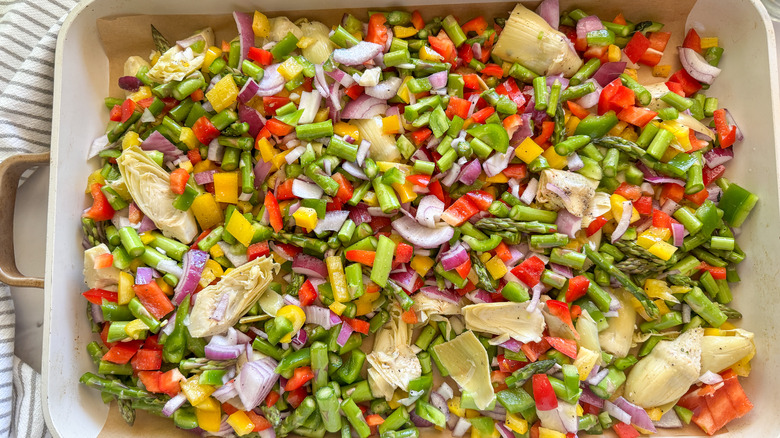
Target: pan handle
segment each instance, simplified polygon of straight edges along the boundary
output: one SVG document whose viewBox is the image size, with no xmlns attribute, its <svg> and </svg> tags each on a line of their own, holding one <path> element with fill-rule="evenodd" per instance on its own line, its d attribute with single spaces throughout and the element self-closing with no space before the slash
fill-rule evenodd
<svg viewBox="0 0 780 438">
<path fill-rule="evenodd" d="M 19 180 L 23 172 L 32 167 L 49 164 L 50 155 L 48 152 L 37 154 L 22 154 L 9 157 L 0 163 L 0 281 L 12 286 L 42 288 L 44 287 L 44 278 L 28 277 L 20 273 L 16 265 L 14 249 L 14 237 L 13 228 L 15 203 Z"/>
</svg>

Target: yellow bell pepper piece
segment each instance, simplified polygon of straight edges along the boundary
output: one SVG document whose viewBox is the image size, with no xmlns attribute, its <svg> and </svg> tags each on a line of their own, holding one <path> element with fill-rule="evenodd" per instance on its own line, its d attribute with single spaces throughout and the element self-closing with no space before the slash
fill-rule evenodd
<svg viewBox="0 0 780 438">
<path fill-rule="evenodd" d="M 608 58 L 609 62 L 617 62 L 621 60 L 622 54 L 621 49 L 617 46 L 613 44 L 608 46 Z"/>
<path fill-rule="evenodd" d="M 148 98 L 153 97 L 151 92 L 151 88 L 148 86 L 142 86 L 136 91 L 127 97 L 135 102 Z"/>
<path fill-rule="evenodd" d="M 185 170 L 189 173 L 192 173 L 193 166 L 190 160 L 188 160 L 180 162 L 179 167 L 180 168 Z"/>
<path fill-rule="evenodd" d="M 528 425 L 527 421 L 516 414 L 507 413 L 506 417 L 505 424 L 509 429 L 519 434 L 525 434 L 528 430 Z"/>
<path fill-rule="evenodd" d="M 329 116 L 329 109 L 327 108 L 321 108 L 316 114 L 314 119 L 314 123 L 322 122 L 328 120 Z"/>
<path fill-rule="evenodd" d="M 628 200 L 620 195 L 614 194 L 610 196 L 611 210 L 614 219 L 619 222 L 622 217 L 623 211 L 623 203 Z M 632 213 L 630 223 L 632 223 L 639 220 L 640 216 L 637 210 L 632 207 Z"/>
<path fill-rule="evenodd" d="M 101 186 L 105 184 L 105 180 L 101 173 L 102 169 L 98 169 L 90 174 L 88 178 L 86 189 L 85 188 L 85 193 L 90 193 L 92 185 L 96 183 L 100 184 Z"/>
<path fill-rule="evenodd" d="M 648 249 L 649 252 L 665 261 L 669 260 L 678 248 L 666 242 L 661 241 L 656 243 Z"/>
<path fill-rule="evenodd" d="M 317 41 L 313 38 L 304 36 L 300 39 L 296 45 L 299 48 L 304 49 L 308 47 Z"/>
<path fill-rule="evenodd" d="M 181 389 L 188 401 L 194 406 L 198 405 L 211 395 L 215 390 L 214 386 L 206 385 L 200 385 L 198 382 L 199 376 L 195 375 L 184 381 L 180 382 Z"/>
<path fill-rule="evenodd" d="M 692 149 L 690 142 L 689 133 L 689 128 L 681 123 L 674 120 L 668 120 L 661 123 L 660 126 L 661 128 L 665 129 L 673 134 L 680 145 L 686 152 Z"/>
<path fill-rule="evenodd" d="M 391 185 L 398 195 L 399 199 L 401 203 L 405 203 L 413 201 L 417 196 L 413 189 L 414 186 L 411 182 L 407 181 L 402 184 L 394 183 Z"/>
<path fill-rule="evenodd" d="M 124 136 L 122 140 L 122 150 L 126 149 L 131 146 L 140 146 L 141 142 L 139 135 L 133 131 L 128 131 Z"/>
<path fill-rule="evenodd" d="M 144 322 L 139 319 L 136 319 L 129 322 L 125 327 L 125 333 L 132 339 L 136 340 L 141 339 L 144 334 L 149 328 Z"/>
<path fill-rule="evenodd" d="M 255 11 L 253 17 L 252 27 L 254 35 L 259 38 L 267 37 L 270 33 L 271 28 L 270 26 L 270 22 L 266 15 L 258 11 Z"/>
<path fill-rule="evenodd" d="M 608 135 L 613 136 L 618 136 L 625 130 L 628 125 L 627 122 L 623 121 L 619 121 L 608 133 Z"/>
<path fill-rule="evenodd" d="M 567 166 L 568 162 L 566 157 L 558 155 L 553 147 L 550 147 L 544 151 L 541 155 L 547 160 L 550 167 L 560 170 Z"/>
<path fill-rule="evenodd" d="M 213 62 L 213 61 L 222 56 L 222 51 L 219 47 L 211 46 L 206 51 L 204 55 L 204 59 L 203 64 L 201 70 L 204 73 L 209 73 L 209 68 Z"/>
<path fill-rule="evenodd" d="M 198 409 L 209 411 L 214 411 L 221 412 L 221 404 L 217 400 L 212 397 L 208 397 L 196 406 L 194 406 Z"/>
<path fill-rule="evenodd" d="M 254 236 L 254 230 L 251 224 L 243 215 L 238 212 L 234 212 L 226 225 L 225 230 L 227 231 L 241 243 L 245 246 L 249 246 Z"/>
<path fill-rule="evenodd" d="M 260 152 L 261 157 L 263 161 L 268 162 L 272 161 L 273 157 L 278 153 L 276 149 L 272 146 L 268 139 L 264 138 L 260 138 L 256 143 L 256 147 Z"/>
<path fill-rule="evenodd" d="M 312 230 L 316 227 L 318 220 L 317 213 L 314 209 L 307 207 L 301 207 L 293 213 L 293 217 L 295 220 L 297 226 L 307 229 L 307 232 Z"/>
<path fill-rule="evenodd" d="M 638 76 L 637 71 L 636 69 L 628 68 L 624 70 L 624 73 L 633 78 L 634 80 L 638 80 Z"/>
<path fill-rule="evenodd" d="M 378 169 L 382 172 L 386 172 L 394 167 L 401 171 L 405 177 L 406 176 L 412 174 L 413 168 L 408 165 L 394 162 L 380 161 L 376 162 Z"/>
<path fill-rule="evenodd" d="M 508 270 L 506 266 L 502 260 L 497 256 L 495 256 L 485 263 L 486 268 L 490 274 L 494 279 L 498 279 L 502 278 L 506 274 Z"/>
<path fill-rule="evenodd" d="M 238 200 L 238 191 L 239 187 L 238 182 L 238 173 L 234 172 L 221 172 L 213 174 L 214 182 L 214 193 L 217 202 L 236 204 Z"/>
<path fill-rule="evenodd" d="M 600 354 L 584 347 L 580 347 L 578 351 L 576 359 L 573 363 L 578 369 L 579 377 L 581 381 L 586 380 L 595 365 L 601 358 Z"/>
<path fill-rule="evenodd" d="M 660 299 L 654 301 L 659 310 L 659 315 L 664 315 L 670 312 L 670 310 L 665 301 Z"/>
<path fill-rule="evenodd" d="M 486 183 L 497 183 L 499 184 L 508 182 L 508 178 L 502 173 L 500 173 L 492 177 L 486 177 L 485 180 Z"/>
<path fill-rule="evenodd" d="M 303 70 L 303 66 L 293 57 L 289 57 L 277 67 L 277 71 L 288 81 L 292 79 L 301 74 Z"/>
<path fill-rule="evenodd" d="M 336 301 L 334 301 L 329 307 L 329 309 L 335 313 L 340 316 L 346 309 L 346 307 L 343 303 Z"/>
<path fill-rule="evenodd" d="M 640 234 L 637 238 L 637 243 L 644 248 L 648 249 L 655 243 L 660 241 L 664 241 L 668 240 L 671 236 L 671 231 L 665 228 L 651 227 Z"/>
<path fill-rule="evenodd" d="M 397 95 L 403 102 L 408 104 L 410 101 L 410 92 L 408 89 L 407 83 L 412 79 L 411 75 L 404 77 L 401 85 L 398 90 Z"/>
<path fill-rule="evenodd" d="M 620 136 L 621 137 L 632 142 L 637 140 L 638 136 L 638 135 L 636 131 L 633 127 L 628 127 L 627 129 L 623 130 L 623 131 Z"/>
<path fill-rule="evenodd" d="M 428 273 L 435 263 L 433 259 L 427 256 L 415 255 L 411 262 L 410 267 L 423 277 Z"/>
<path fill-rule="evenodd" d="M 643 287 L 646 294 L 651 298 L 663 300 L 667 301 L 678 302 L 677 298 L 673 294 L 667 283 L 663 280 L 651 279 L 646 279 Z"/>
<path fill-rule="evenodd" d="M 360 141 L 360 134 L 358 128 L 354 125 L 344 122 L 338 122 L 333 126 L 334 133 L 343 137 L 348 135 L 354 139 L 359 143 Z"/>
<path fill-rule="evenodd" d="M 527 164 L 531 162 L 545 151 L 529 137 L 524 140 L 521 143 L 515 150 L 515 155 Z"/>
<path fill-rule="evenodd" d="M 247 201 L 241 201 L 239 200 L 238 204 L 237 202 L 237 207 L 241 212 L 243 214 L 247 213 L 252 211 L 254 207 L 252 204 Z"/>
<path fill-rule="evenodd" d="M 201 229 L 207 229 L 219 224 L 223 221 L 222 211 L 211 193 L 205 193 L 196 197 L 191 207 Z"/>
<path fill-rule="evenodd" d="M 460 400 L 461 400 L 459 396 L 456 396 L 447 401 L 447 405 L 449 410 L 452 414 L 462 418 L 465 417 L 465 409 L 461 407 Z"/>
<path fill-rule="evenodd" d="M 379 205 L 378 200 L 376 195 L 374 191 L 370 191 L 366 193 L 366 194 L 362 199 L 362 201 L 366 203 L 369 206 L 375 207 Z"/>
<path fill-rule="evenodd" d="M 212 170 L 217 170 L 220 168 L 215 163 L 207 159 L 199 162 L 193 166 L 193 173 L 197 173 Z"/>
<path fill-rule="evenodd" d="M 143 244 L 147 245 L 154 241 L 155 239 L 154 234 L 153 236 L 151 232 L 147 231 L 148 232 L 141 233 L 139 236 Z"/>
<path fill-rule="evenodd" d="M 224 252 L 220 246 L 218 245 L 213 245 L 209 250 L 209 255 L 210 253 L 211 257 L 215 259 L 224 256 Z"/>
<path fill-rule="evenodd" d="M 582 120 L 577 117 L 572 115 L 573 116 L 569 117 L 565 124 L 567 132 L 574 132 L 581 121 Z"/>
<path fill-rule="evenodd" d="M 206 93 L 206 97 L 213 107 L 214 111 L 219 112 L 233 104 L 236 100 L 239 92 L 239 89 L 234 80 L 232 75 L 227 75 L 215 84 L 213 88 Z"/>
<path fill-rule="evenodd" d="M 343 303 L 349 301 L 351 297 L 348 289 L 342 261 L 340 256 L 330 256 L 325 259 L 328 272 L 328 276 L 331 284 L 335 301 Z"/>
<path fill-rule="evenodd" d="M 655 77 L 668 77 L 671 73 L 672 66 L 670 65 L 657 65 L 653 67 L 652 71 L 652 75 Z"/>
<path fill-rule="evenodd" d="M 196 416 L 198 423 L 198 427 L 208 432 L 217 432 L 220 430 L 221 422 L 221 416 L 222 416 L 220 411 L 213 411 L 196 408 Z"/>
<path fill-rule="evenodd" d="M 155 281 L 160 288 L 163 292 L 165 294 L 169 296 L 173 296 L 173 287 L 172 287 L 167 283 L 166 283 L 162 277 L 155 279 Z"/>
<path fill-rule="evenodd" d="M 702 37 L 700 41 L 701 49 L 705 49 L 713 47 L 718 47 L 719 45 L 719 41 L 718 37 Z"/>
<path fill-rule="evenodd" d="M 413 36 L 417 34 L 418 30 L 414 27 L 410 27 L 400 26 L 397 25 L 393 27 L 393 33 L 396 38 L 408 38 Z"/>
<path fill-rule="evenodd" d="M 398 115 L 391 115 L 393 116 L 383 117 L 382 121 L 383 134 L 397 134 L 401 132 L 401 126 L 400 119 Z"/>
<path fill-rule="evenodd" d="M 119 275 L 118 288 L 118 297 L 117 301 L 119 305 L 124 305 L 128 304 L 135 295 L 133 288 L 134 283 L 134 279 L 132 275 L 124 271 L 120 271 Z"/>
<path fill-rule="evenodd" d="M 299 307 L 295 305 L 286 305 L 277 311 L 277 316 L 281 316 L 291 322 L 293 326 L 293 330 L 282 338 L 279 342 L 286 343 L 291 342 L 292 336 L 300 330 L 306 321 L 306 317 L 304 311 Z"/>
<path fill-rule="evenodd" d="M 247 414 L 243 411 L 236 411 L 228 417 L 227 422 L 234 430 L 239 436 L 243 436 L 252 432 L 255 426 L 250 419 Z"/>
<path fill-rule="evenodd" d="M 185 126 L 181 128 L 181 132 L 179 140 L 186 145 L 189 150 L 195 149 L 200 144 L 193 132 L 191 128 Z"/>
<path fill-rule="evenodd" d="M 419 52 L 419 59 L 426 61 L 435 61 L 439 62 L 445 59 L 438 53 L 429 47 L 424 45 Z"/>
<path fill-rule="evenodd" d="M 207 260 L 205 267 L 208 268 L 218 277 L 224 276 L 224 272 L 221 266 L 216 261 L 212 260 Z"/>
<path fill-rule="evenodd" d="M 566 438 L 566 435 L 560 432 L 542 427 L 540 427 L 539 430 L 539 438 Z"/>
</svg>

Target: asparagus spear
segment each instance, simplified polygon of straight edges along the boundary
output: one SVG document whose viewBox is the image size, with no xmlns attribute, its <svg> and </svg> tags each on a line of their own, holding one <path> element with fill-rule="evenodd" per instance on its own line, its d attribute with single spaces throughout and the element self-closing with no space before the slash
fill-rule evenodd
<svg viewBox="0 0 780 438">
<path fill-rule="evenodd" d="M 122 383 L 118 380 L 112 380 L 100 377 L 92 373 L 88 372 L 80 377 L 80 382 L 90 387 L 122 399 L 156 399 L 155 395 L 149 392 L 136 387 L 130 387 Z"/>
<path fill-rule="evenodd" d="M 555 360 L 549 359 L 531 363 L 513 372 L 513 374 L 506 379 L 506 384 L 511 387 L 517 387 L 521 386 L 533 376 L 534 374 L 545 373 L 555 365 Z"/>
<path fill-rule="evenodd" d="M 472 267 L 475 271 L 479 279 L 477 287 L 481 288 L 491 293 L 495 293 L 498 291 L 496 289 L 497 283 L 492 277 L 487 270 L 485 266 L 479 258 L 475 253 L 471 253 L 471 257 Z"/>
<path fill-rule="evenodd" d="M 525 222 L 512 220 L 507 218 L 486 218 L 478 220 L 475 226 L 476 228 L 494 232 L 505 231 L 512 232 L 543 233 L 547 234 L 556 232 L 558 227 L 554 224 L 548 224 L 536 221 Z"/>
</svg>

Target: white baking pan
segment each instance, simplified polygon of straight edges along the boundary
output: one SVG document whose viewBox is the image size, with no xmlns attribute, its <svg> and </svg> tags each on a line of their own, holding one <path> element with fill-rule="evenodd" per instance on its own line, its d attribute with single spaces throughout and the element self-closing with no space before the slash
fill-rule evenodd
<svg viewBox="0 0 780 438">
<path fill-rule="evenodd" d="M 110 16 L 144 14 L 230 14 L 234 9 L 250 11 L 257 8 L 267 12 L 296 10 L 296 16 L 339 17 L 343 10 L 353 8 L 364 14 L 365 0 L 342 0 L 330 3 L 315 0 L 234 1 L 182 0 L 149 1 L 129 0 L 95 0 L 82 2 L 66 19 L 58 40 L 56 57 L 50 187 L 45 286 L 46 300 L 43 355 L 43 406 L 48 426 L 54 436 L 78 437 L 159 435 L 169 428 L 153 430 L 140 417 L 135 428 L 126 428 L 112 419 L 98 392 L 78 384 L 81 374 L 94 368 L 84 347 L 93 338 L 86 319 L 83 292 L 80 215 L 87 203 L 83 189 L 86 177 L 96 164 L 84 161 L 90 142 L 104 131 L 107 115 L 102 100 L 110 91 L 108 57 L 98 37 L 96 20 Z M 758 351 L 750 378 L 742 380 L 755 408 L 748 416 L 729 425 L 726 434 L 735 437 L 780 436 L 780 357 L 774 352 L 780 307 L 777 284 L 780 279 L 780 208 L 778 204 L 777 143 L 780 115 L 775 38 L 768 15 L 758 0 L 699 0 L 629 1 L 561 1 L 563 9 L 574 5 L 608 17 L 622 10 L 628 18 L 664 21 L 679 41 L 684 27 L 694 26 L 704 35 L 717 35 L 726 51 L 722 63 L 723 73 L 711 90 L 722 106 L 730 108 L 745 134 L 745 141 L 737 147 L 737 157 L 725 175 L 760 195 L 759 204 L 741 231 L 740 242 L 749 256 L 738 268 L 743 281 L 734 288 L 736 306 L 744 315 L 744 327 L 755 332 Z M 459 0 L 435 7 L 465 17 L 483 13 L 489 16 L 505 15 L 513 5 Z M 443 0 L 390 0 L 389 4 L 374 1 L 373 6 L 439 5 Z M 675 62 L 671 47 L 664 63 Z M 337 7 L 337 11 L 323 12 L 324 7 Z M 164 17 L 157 17 L 154 24 L 165 23 Z M 700 431 L 689 429 L 685 433 L 700 435 Z"/>
</svg>

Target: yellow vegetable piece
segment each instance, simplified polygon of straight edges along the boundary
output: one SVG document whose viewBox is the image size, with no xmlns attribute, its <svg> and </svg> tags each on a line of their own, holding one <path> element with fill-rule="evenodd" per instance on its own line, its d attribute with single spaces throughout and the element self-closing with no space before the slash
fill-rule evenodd
<svg viewBox="0 0 780 438">
<path fill-rule="evenodd" d="M 220 411 L 213 411 L 196 408 L 196 416 L 198 423 L 198 427 L 208 432 L 217 432 L 220 430 L 221 422 L 221 416 L 222 416 Z"/>
<path fill-rule="evenodd" d="M 601 355 L 598 353 L 584 347 L 580 347 L 576 358 L 573 364 L 577 367 L 580 380 L 585 380 L 589 375 L 596 363 L 600 361 Z"/>
<path fill-rule="evenodd" d="M 141 86 L 137 91 L 129 95 L 128 98 L 136 102 L 144 99 L 153 97 L 151 92 L 151 88 L 148 86 Z"/>
<path fill-rule="evenodd" d="M 435 263 L 433 259 L 427 256 L 415 255 L 411 262 L 410 267 L 423 277 L 428 273 Z"/>
<path fill-rule="evenodd" d="M 731 323 L 727 321 L 726 321 L 719 327 L 720 329 L 725 331 L 728 330 L 733 330 L 737 329 L 737 327 Z M 734 334 L 729 334 L 729 336 L 732 336 Z"/>
<path fill-rule="evenodd" d="M 417 197 L 417 193 L 413 191 L 414 186 L 411 182 L 407 181 L 402 184 L 394 183 L 391 185 L 398 195 L 399 199 L 401 203 L 405 203 L 413 201 Z"/>
<path fill-rule="evenodd" d="M 196 148 L 200 144 L 193 132 L 191 128 L 185 126 L 181 128 L 181 133 L 179 139 L 183 143 L 191 150 Z"/>
<path fill-rule="evenodd" d="M 189 173 L 192 173 L 193 166 L 191 162 L 192 161 L 186 160 L 188 161 L 184 161 L 179 164 L 179 168 L 181 168 L 185 170 Z"/>
<path fill-rule="evenodd" d="M 629 127 L 623 131 L 620 136 L 625 139 L 631 141 L 636 141 L 638 137 L 638 135 L 636 131 L 633 127 Z"/>
<path fill-rule="evenodd" d="M 226 225 L 225 230 L 227 231 L 241 243 L 245 246 L 250 246 L 254 234 L 254 230 L 250 222 L 241 214 L 234 212 Z"/>
<path fill-rule="evenodd" d="M 383 133 L 388 134 L 396 134 L 401 132 L 401 126 L 400 119 L 398 115 L 391 115 L 393 116 L 383 117 L 382 122 Z"/>
<path fill-rule="evenodd" d="M 531 162 L 545 151 L 529 137 L 524 140 L 521 143 L 515 150 L 515 155 L 527 164 Z"/>
<path fill-rule="evenodd" d="M 236 204 L 238 201 L 238 192 L 239 188 L 238 179 L 238 172 L 221 172 L 213 174 L 214 194 L 217 202 Z"/>
<path fill-rule="evenodd" d="M 118 288 L 118 297 L 117 301 L 119 305 L 124 305 L 128 304 L 135 295 L 133 288 L 134 283 L 134 279 L 132 275 L 124 271 L 120 271 L 119 275 Z"/>
<path fill-rule="evenodd" d="M 227 75 L 215 84 L 213 88 L 206 93 L 206 97 L 213 107 L 214 111 L 219 112 L 233 104 L 236 100 L 239 92 L 239 89 L 234 80 L 232 75 Z"/>
<path fill-rule="evenodd" d="M 635 69 L 628 68 L 624 70 L 624 73 L 631 77 L 635 80 L 638 80 L 638 77 L 637 70 Z"/>
<path fill-rule="evenodd" d="M 671 69 L 672 69 L 671 65 L 657 65 L 653 67 L 652 71 L 652 75 L 655 77 L 668 77 L 671 73 Z"/>
<path fill-rule="evenodd" d="M 628 125 L 627 122 L 623 121 L 619 121 L 608 133 L 608 135 L 613 136 L 618 136 L 625 130 Z"/>
<path fill-rule="evenodd" d="M 485 182 L 490 183 L 505 183 L 509 182 L 507 176 L 502 173 L 500 173 L 492 177 L 487 177 L 485 178 Z"/>
<path fill-rule="evenodd" d="M 315 116 L 314 121 L 314 123 L 316 123 L 328 120 L 329 114 L 329 109 L 327 108 L 323 108 L 319 110 Z"/>
<path fill-rule="evenodd" d="M 282 165 L 286 163 L 285 159 L 286 155 L 290 153 L 293 149 L 288 149 L 277 154 L 273 157 L 271 161 L 272 163 L 272 170 L 276 170 L 280 169 Z"/>
<path fill-rule="evenodd" d="M 205 193 L 196 197 L 191 207 L 201 229 L 207 229 L 220 224 L 223 220 L 222 210 L 217 203 L 214 197 L 211 193 Z"/>
<path fill-rule="evenodd" d="M 617 46 L 613 44 L 608 46 L 608 58 L 609 62 L 617 62 L 621 60 L 622 54 L 621 49 Z"/>
<path fill-rule="evenodd" d="M 267 37 L 270 33 L 271 29 L 269 20 L 266 15 L 258 11 L 255 11 L 253 17 L 252 27 L 254 35 L 259 38 Z"/>
<path fill-rule="evenodd" d="M 407 83 L 413 78 L 411 75 L 404 77 L 401 85 L 398 90 L 397 95 L 403 102 L 408 104 L 410 101 L 410 92 L 408 89 Z"/>
<path fill-rule="evenodd" d="M 300 307 L 293 305 L 286 305 L 277 311 L 277 316 L 281 316 L 291 322 L 293 326 L 293 330 L 282 338 L 279 342 L 286 343 L 291 342 L 293 335 L 297 334 L 304 324 L 306 320 L 306 316 L 304 312 Z"/>
<path fill-rule="evenodd" d="M 664 315 L 670 312 L 670 310 L 665 301 L 660 299 L 654 301 L 659 310 L 659 315 Z"/>
<path fill-rule="evenodd" d="M 125 333 L 131 338 L 135 340 L 141 339 L 143 334 L 150 328 L 143 322 L 139 318 L 129 322 L 125 327 Z"/>
<path fill-rule="evenodd" d="M 277 67 L 277 71 L 288 81 L 292 79 L 301 74 L 303 70 L 303 66 L 293 57 L 289 57 Z"/>
<path fill-rule="evenodd" d="M 303 49 L 307 48 L 312 44 L 316 42 L 316 40 L 315 39 L 310 37 L 305 36 L 300 39 L 296 45 L 299 48 Z"/>
<path fill-rule="evenodd" d="M 547 160 L 550 167 L 560 170 L 567 166 L 568 162 L 566 157 L 558 155 L 553 147 L 550 147 L 544 151 L 541 155 Z"/>
<path fill-rule="evenodd" d="M 471 429 L 470 436 L 472 438 L 499 438 L 500 436 L 499 432 L 498 431 L 494 426 L 493 431 L 490 435 L 484 435 L 479 432 L 476 428 L 472 427 Z"/>
<path fill-rule="evenodd" d="M 139 236 L 143 244 L 147 245 L 154 241 L 155 239 L 154 234 L 153 236 L 151 232 L 147 231 L 148 232 L 141 233 Z"/>
<path fill-rule="evenodd" d="M 208 73 L 210 65 L 212 64 L 214 60 L 222 56 L 222 51 L 219 47 L 211 46 L 206 51 L 204 55 L 204 59 L 203 64 L 201 70 L 204 73 Z"/>
<path fill-rule="evenodd" d="M 445 59 L 438 53 L 429 47 L 424 45 L 419 52 L 419 59 L 426 61 L 435 61 L 439 62 Z"/>
<path fill-rule="evenodd" d="M 719 45 L 719 41 L 718 37 L 702 37 L 700 41 L 701 49 L 705 49 L 713 47 L 718 47 Z"/>
<path fill-rule="evenodd" d="M 397 25 L 393 27 L 393 35 L 397 38 L 408 38 L 413 36 L 417 34 L 418 30 L 414 27 L 410 27 L 400 26 Z"/>
<path fill-rule="evenodd" d="M 342 303 L 337 301 L 334 301 L 329 307 L 332 311 L 338 315 L 340 315 L 346 310 L 346 306 Z"/>
<path fill-rule="evenodd" d="M 656 407 L 654 408 L 648 409 L 646 410 L 648 415 L 652 421 L 658 421 L 662 418 L 663 412 L 661 408 Z"/>
<path fill-rule="evenodd" d="M 668 240 L 671 236 L 671 231 L 665 228 L 651 227 L 649 229 L 641 233 L 637 238 L 637 243 L 641 246 L 647 249 L 655 243 L 660 241 L 664 241 Z"/>
<path fill-rule="evenodd" d="M 519 434 L 525 434 L 528 430 L 528 424 L 526 420 L 521 417 L 517 414 L 507 413 L 506 417 L 505 424 L 509 429 Z"/>
<path fill-rule="evenodd" d="M 206 385 L 200 385 L 198 382 L 199 376 L 195 375 L 184 381 L 180 382 L 181 389 L 188 401 L 194 406 L 198 405 L 211 395 L 215 390 L 214 386 Z"/>
<path fill-rule="evenodd" d="M 465 409 L 461 407 L 460 403 L 461 399 L 460 396 L 456 396 L 447 401 L 447 405 L 450 412 L 455 415 L 459 417 L 465 417 Z"/>
<path fill-rule="evenodd" d="M 502 278 L 506 274 L 508 270 L 506 266 L 502 260 L 497 256 L 495 256 L 485 263 L 486 268 L 490 274 L 494 279 L 498 279 Z"/>
<path fill-rule="evenodd" d="M 247 201 L 240 201 L 237 203 L 237 207 L 241 212 L 243 214 L 247 213 L 252 211 L 254 207 L 252 204 Z"/>
<path fill-rule="evenodd" d="M 250 419 L 247 414 L 243 411 L 236 411 L 228 417 L 227 422 L 234 430 L 239 436 L 243 436 L 252 432 L 255 426 Z"/>
<path fill-rule="evenodd" d="M 575 116 L 570 116 L 572 117 L 569 117 L 565 124 L 567 132 L 574 132 L 581 121 L 582 120 Z"/>
<path fill-rule="evenodd" d="M 224 252 L 220 246 L 218 245 L 213 245 L 209 250 L 210 255 L 214 258 L 216 259 L 216 258 L 224 256 Z"/>
<path fill-rule="evenodd" d="M 142 143 L 139 136 L 136 132 L 132 131 L 128 131 L 124 136 L 122 140 L 122 148 L 123 150 L 131 146 L 138 146 Z"/>
<path fill-rule="evenodd" d="M 651 246 L 648 250 L 649 252 L 665 261 L 670 259 L 675 252 L 676 252 L 678 248 L 668 243 L 664 242 L 658 242 Z"/>
<path fill-rule="evenodd" d="M 566 435 L 560 432 L 542 427 L 540 427 L 539 430 L 539 438 L 566 438 Z"/>
<path fill-rule="evenodd" d="M 212 170 L 217 170 L 220 168 L 215 163 L 207 159 L 197 163 L 193 167 L 193 173 L 197 173 Z"/>
<path fill-rule="evenodd" d="M 379 205 L 377 197 L 374 191 L 370 191 L 366 193 L 366 194 L 362 199 L 362 201 L 366 203 L 368 206 L 372 206 L 374 207 Z"/>
<path fill-rule="evenodd" d="M 172 287 L 167 283 L 166 283 L 162 277 L 155 279 L 155 281 L 160 288 L 163 292 L 165 294 L 169 296 L 173 296 L 173 287 Z"/>
<path fill-rule="evenodd" d="M 196 406 L 194 406 L 198 409 L 209 411 L 214 411 L 221 412 L 221 404 L 217 400 L 212 397 L 208 397 Z"/>
<path fill-rule="evenodd" d="M 623 203 L 628 200 L 620 195 L 614 194 L 610 196 L 611 210 L 614 219 L 619 222 L 622 217 L 623 211 Z M 640 215 L 636 209 L 632 207 L 632 213 L 630 223 L 632 223 L 640 219 Z"/>
<path fill-rule="evenodd" d="M 347 284 L 341 257 L 339 256 L 330 256 L 325 259 L 328 272 L 328 276 L 331 284 L 335 301 L 343 303 L 349 301 L 351 297 L 350 296 Z"/>
<path fill-rule="evenodd" d="M 101 173 L 102 168 L 93 172 L 89 175 L 86 188 L 85 193 L 91 193 L 91 186 L 95 183 L 101 184 L 101 186 L 105 184 L 105 180 Z"/>
<path fill-rule="evenodd" d="M 348 135 L 354 139 L 358 142 L 360 141 L 360 133 L 357 126 L 344 122 L 339 122 L 334 125 L 334 133 L 343 137 Z"/>
<path fill-rule="evenodd" d="M 318 221 L 317 212 L 313 208 L 305 207 L 301 207 L 293 213 L 293 217 L 295 220 L 297 226 L 302 227 L 307 229 L 307 232 L 313 230 L 316 226 Z"/>
<path fill-rule="evenodd" d="M 690 151 L 692 147 L 690 143 L 689 132 L 689 128 L 681 123 L 675 120 L 668 120 L 660 123 L 660 127 L 672 133 L 675 137 L 677 141 L 680 145 L 686 151 Z"/>
<path fill-rule="evenodd" d="M 210 269 L 217 277 L 220 277 L 224 275 L 224 272 L 221 266 L 216 261 L 212 260 L 207 260 L 206 265 L 206 267 Z"/>
<path fill-rule="evenodd" d="M 260 138 L 257 142 L 255 147 L 260 151 L 261 158 L 266 162 L 272 161 L 273 157 L 277 154 L 277 150 L 272 146 L 268 139 L 264 138 Z"/>
<path fill-rule="evenodd" d="M 382 161 L 378 161 L 376 162 L 378 169 L 382 172 L 386 172 L 394 167 L 401 171 L 405 177 L 406 176 L 412 174 L 413 168 L 408 165 L 394 162 Z"/>
</svg>

